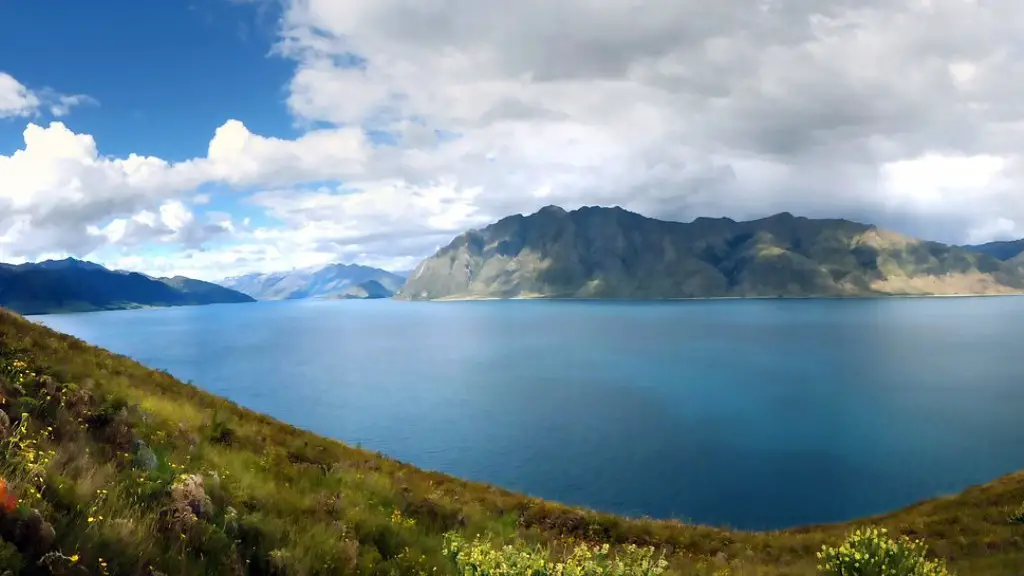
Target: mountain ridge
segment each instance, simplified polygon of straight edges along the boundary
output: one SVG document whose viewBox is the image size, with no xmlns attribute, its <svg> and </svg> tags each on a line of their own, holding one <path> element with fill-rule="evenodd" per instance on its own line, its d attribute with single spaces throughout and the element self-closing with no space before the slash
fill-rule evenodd
<svg viewBox="0 0 1024 576">
<path fill-rule="evenodd" d="M 842 297 L 904 295 L 1003 294 L 1024 293 L 1024 266 L 960 247 L 917 239 L 871 225 L 842 219 L 811 219 L 784 212 L 749 221 L 702 217 L 686 223 L 652 219 L 619 207 L 588 206 L 571 211 L 548 205 L 531 215 L 510 215 L 482 229 L 466 231 L 419 264 L 397 297 L 403 299 L 542 298 L 607 298 L 652 299 L 731 297 Z"/>
<path fill-rule="evenodd" d="M 327 265 L 286 271 L 266 273 L 254 273 L 226 278 L 217 282 L 218 285 L 241 292 L 259 300 L 278 300 L 328 297 L 346 294 L 349 288 L 374 280 L 393 295 L 404 284 L 405 278 L 399 275 L 382 269 L 356 264 L 333 263 Z"/>
<path fill-rule="evenodd" d="M 1007 261 L 1012 260 L 1024 253 L 1024 239 L 1016 239 L 1018 240 L 999 241 L 995 241 L 982 244 L 968 245 L 961 246 L 962 248 L 991 256 L 1001 261 Z"/>
<path fill-rule="evenodd" d="M 210 283 L 180 276 L 172 278 L 155 278 L 136 272 L 112 271 L 96 263 L 68 258 L 63 260 L 47 260 L 39 263 L 7 264 L 0 266 L 0 305 L 23 314 L 44 314 L 64 312 L 81 312 L 138 308 L 198 305 L 218 303 L 238 303 L 255 302 L 251 297 Z"/>
</svg>

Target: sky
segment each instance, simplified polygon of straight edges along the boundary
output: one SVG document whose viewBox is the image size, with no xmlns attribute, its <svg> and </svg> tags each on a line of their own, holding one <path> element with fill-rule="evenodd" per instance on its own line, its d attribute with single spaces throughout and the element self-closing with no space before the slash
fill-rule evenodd
<svg viewBox="0 0 1024 576">
<path fill-rule="evenodd" d="M 1024 4 L 1018 0 L 475 0 L 219 0 L 66 2 L 0 0 L 0 262 L 19 262 L 70 256 L 156 275 L 180 274 L 206 279 L 343 262 L 406 270 L 463 231 L 550 204 L 619 206 L 653 217 L 686 221 L 702 216 L 750 219 L 785 211 L 804 216 L 848 218 L 943 242 L 968 243 L 1024 237 Z"/>
</svg>

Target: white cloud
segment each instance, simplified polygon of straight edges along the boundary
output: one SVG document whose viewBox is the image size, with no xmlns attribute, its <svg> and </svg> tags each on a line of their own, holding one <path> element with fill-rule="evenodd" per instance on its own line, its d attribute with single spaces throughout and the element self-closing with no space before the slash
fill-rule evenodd
<svg viewBox="0 0 1024 576">
<path fill-rule="evenodd" d="M 40 105 L 39 98 L 12 76 L 0 71 L 0 118 L 16 116 L 27 116 L 33 113 Z"/>
<path fill-rule="evenodd" d="M 542 1 L 285 0 L 278 54 L 295 62 L 286 104 L 300 126 L 316 126 L 294 141 L 259 136 L 234 119 L 215 129 L 206 154 L 180 163 L 142 156 L 106 158 L 90 136 L 72 133 L 60 123 L 27 128 L 24 149 L 0 160 L 0 259 L 64 250 L 113 250 L 143 242 L 181 244 L 181 254 L 137 266 L 180 267 L 198 276 L 348 259 L 410 264 L 462 229 L 547 205 L 617 204 L 654 216 L 687 220 L 700 215 L 748 218 L 785 210 L 806 215 L 855 218 L 938 240 L 975 242 L 1024 232 L 1024 198 L 1017 192 L 1024 183 L 1024 102 L 1015 96 L 1024 65 L 1018 40 L 1024 33 L 1024 4 L 1008 0 L 826 0 L 807 2 L 673 0 L 572 0 Z M 224 200 L 196 190 L 208 183 L 263 190 L 244 202 L 245 214 L 197 215 Z M 28 116 L 47 105 L 20 84 L 4 89 L 0 75 L 0 114 Z M 387 131 L 398 141 L 395 146 L 372 146 L 361 127 Z"/>
<path fill-rule="evenodd" d="M 68 115 L 73 107 L 89 104 L 92 105 L 99 105 L 96 100 L 86 95 L 57 95 L 49 105 L 50 114 L 58 118 Z"/>
<path fill-rule="evenodd" d="M 141 239 L 194 244 L 211 235 L 192 228 L 191 213 L 184 203 L 200 185 L 216 183 L 240 186 L 265 183 L 287 185 L 312 179 L 338 179 L 360 174 L 365 157 L 365 139 L 359 130 L 335 129 L 313 131 L 293 142 L 253 135 L 239 122 L 231 119 L 215 131 L 207 156 L 173 163 L 157 158 L 132 154 L 125 158 L 111 158 L 100 154 L 92 136 L 72 132 L 61 122 L 52 122 L 47 128 L 30 123 L 24 132 L 24 147 L 9 156 L 0 155 L 0 235 L 0 260 L 33 256 L 41 252 L 62 251 L 84 256 L 111 242 L 138 244 Z M 159 213 L 158 223 L 149 215 L 155 210 Z"/>
<path fill-rule="evenodd" d="M 49 89 L 44 89 L 36 91 L 31 90 L 8 73 L 0 71 L 0 119 L 14 117 L 25 117 L 37 115 L 41 108 L 47 109 L 52 116 L 59 117 L 67 115 L 73 107 L 85 104 L 97 104 L 96 100 L 86 95 L 64 95 Z"/>
<path fill-rule="evenodd" d="M 1024 6 L 1005 0 L 992 2 L 872 0 L 866 3 L 841 0 L 797 3 L 763 2 L 759 11 L 738 0 L 714 3 L 657 0 L 640 5 L 623 0 L 501 3 L 457 1 L 424 4 L 405 0 L 291 0 L 285 13 L 281 51 L 298 62 L 288 104 L 306 122 L 362 122 L 391 128 L 406 137 L 401 150 L 376 154 L 368 173 L 400 177 L 426 191 L 437 181 L 475 192 L 472 213 L 496 217 L 545 205 L 619 204 L 657 216 L 686 219 L 702 215 L 757 216 L 784 209 L 813 216 L 851 216 L 948 241 L 963 241 L 1007 210 L 1024 217 L 1024 207 L 1012 195 L 1024 131 L 1024 106 L 1013 96 L 1012 79 L 1024 71 L 1016 39 L 1024 32 Z M 441 144 L 422 135 L 433 128 L 459 133 L 458 140 Z M 349 67 L 351 52 L 366 60 L 357 68 Z"/>
</svg>

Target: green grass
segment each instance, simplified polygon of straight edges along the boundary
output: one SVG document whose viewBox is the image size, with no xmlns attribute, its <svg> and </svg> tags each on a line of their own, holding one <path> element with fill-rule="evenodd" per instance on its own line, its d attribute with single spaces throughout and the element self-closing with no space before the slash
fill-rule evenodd
<svg viewBox="0 0 1024 576">
<path fill-rule="evenodd" d="M 608 562 L 634 554 L 666 559 L 665 574 L 819 575 L 817 554 L 826 546 L 839 546 L 853 529 L 870 526 L 886 528 L 891 536 L 921 539 L 928 545 L 927 561 L 942 560 L 957 574 L 973 576 L 1024 575 L 1024 525 L 1010 521 L 1024 501 L 1024 474 L 1013 474 L 953 496 L 927 501 L 893 513 L 849 523 L 758 533 L 614 516 L 548 502 L 414 468 L 384 456 L 313 435 L 238 406 L 161 373 L 0 310 L 0 407 L 11 422 L 0 448 L 0 473 L 18 497 L 18 509 L 0 516 L 0 573 L 50 574 L 39 563 L 91 573 L 130 574 L 435 574 L 490 573 L 452 554 L 451 542 L 473 543 L 480 562 L 504 559 L 486 550 L 511 550 L 509 558 L 523 556 L 547 566 L 569 565 L 582 544 L 594 549 L 609 545 Z"/>
</svg>

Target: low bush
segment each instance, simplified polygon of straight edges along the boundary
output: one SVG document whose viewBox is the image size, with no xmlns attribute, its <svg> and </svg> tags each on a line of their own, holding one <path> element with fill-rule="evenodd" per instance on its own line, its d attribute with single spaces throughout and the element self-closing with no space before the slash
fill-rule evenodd
<svg viewBox="0 0 1024 576">
<path fill-rule="evenodd" d="M 826 576 L 950 576 L 943 563 L 927 559 L 925 543 L 904 537 L 894 539 L 889 537 L 885 529 L 868 528 L 853 532 L 839 547 L 824 547 L 818 555 L 820 561 L 819 568 Z"/>
</svg>

